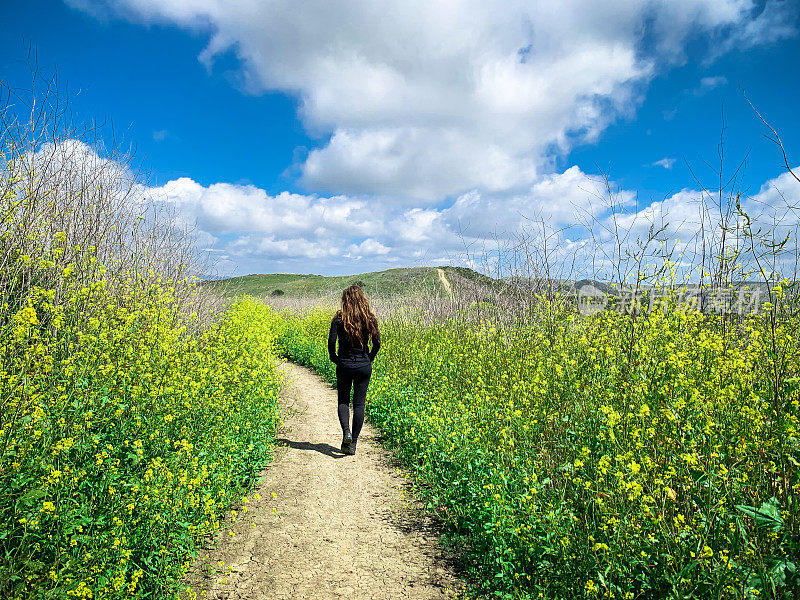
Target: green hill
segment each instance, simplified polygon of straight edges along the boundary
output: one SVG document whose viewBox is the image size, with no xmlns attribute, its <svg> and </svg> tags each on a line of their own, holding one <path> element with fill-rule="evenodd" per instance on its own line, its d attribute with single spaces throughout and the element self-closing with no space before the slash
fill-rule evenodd
<svg viewBox="0 0 800 600">
<path fill-rule="evenodd" d="M 276 274 L 255 274 L 207 282 L 204 284 L 227 296 L 246 294 L 258 297 L 281 295 L 288 297 L 321 297 L 338 295 L 344 288 L 357 282 L 368 295 L 378 297 L 391 297 L 404 296 L 422 293 L 448 295 L 439 277 L 436 267 L 391 268 L 383 271 L 344 276 L 329 276 L 280 273 Z M 442 267 L 449 279 L 455 272 L 463 275 L 468 271 L 475 274 L 471 277 L 484 277 L 473 271 L 462 268 Z"/>
</svg>

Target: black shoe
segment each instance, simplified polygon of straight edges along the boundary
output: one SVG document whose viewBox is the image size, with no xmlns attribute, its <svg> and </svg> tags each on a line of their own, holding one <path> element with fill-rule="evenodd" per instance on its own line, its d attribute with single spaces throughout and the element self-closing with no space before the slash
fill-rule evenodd
<svg viewBox="0 0 800 600">
<path fill-rule="evenodd" d="M 350 444 L 349 443 L 349 448 L 347 452 L 347 454 L 351 455 L 355 455 L 356 451 L 356 440 L 352 440 Z"/>
<path fill-rule="evenodd" d="M 346 432 L 343 436 L 341 447 L 341 451 L 346 454 L 352 454 L 351 447 L 352 445 L 354 448 L 354 443 L 351 436 L 350 432 Z"/>
</svg>

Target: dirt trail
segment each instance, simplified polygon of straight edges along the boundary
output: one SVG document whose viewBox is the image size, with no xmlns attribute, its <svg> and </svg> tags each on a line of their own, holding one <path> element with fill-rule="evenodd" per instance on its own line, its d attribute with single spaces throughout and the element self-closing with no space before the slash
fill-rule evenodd
<svg viewBox="0 0 800 600">
<path fill-rule="evenodd" d="M 308 369 L 284 362 L 279 368 L 288 377 L 283 397 L 285 427 L 278 437 L 284 445 L 276 450 L 275 460 L 265 469 L 265 477 L 257 491 L 263 498 L 247 503 L 248 509 L 231 528 L 235 535 L 221 533 L 216 536 L 216 547 L 202 551 L 186 581 L 200 598 L 204 589 L 208 599 L 370 599 L 436 599 L 453 597 L 461 587 L 437 544 L 434 530 L 405 497 L 406 483 L 377 441 L 375 430 L 366 424 L 360 437 L 356 456 L 344 456 L 339 449 L 341 434 L 336 415 L 336 392 Z"/>
<path fill-rule="evenodd" d="M 451 301 L 455 300 L 451 285 L 447 278 L 443 269 L 437 267 L 437 271 L 441 282 L 443 286 L 448 294 Z"/>
</svg>

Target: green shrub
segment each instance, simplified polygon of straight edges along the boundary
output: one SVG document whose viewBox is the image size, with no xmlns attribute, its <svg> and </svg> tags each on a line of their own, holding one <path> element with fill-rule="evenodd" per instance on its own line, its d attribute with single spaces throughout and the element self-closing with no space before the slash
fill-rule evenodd
<svg viewBox="0 0 800 600">
<path fill-rule="evenodd" d="M 0 596 L 7 598 L 163 598 L 174 592 L 202 536 L 219 528 L 225 510 L 239 502 L 261 468 L 270 458 L 277 417 L 278 378 L 271 363 L 274 338 L 271 313 L 251 300 L 242 299 L 201 335 L 188 335 L 169 288 L 162 284 L 111 294 L 101 282 L 74 289 L 57 301 L 52 291 L 32 288 L 21 308 L 7 318 L 0 346 L 0 396 L 2 404 L 0 439 Z"/>
<path fill-rule="evenodd" d="M 665 314 L 657 311 L 638 321 L 610 311 L 587 318 L 547 314 L 549 326 L 499 329 L 492 324 L 389 322 L 382 324 L 382 349 L 375 363 L 366 414 L 413 471 L 429 509 L 441 519 L 449 538 L 462 547 L 466 565 L 478 576 L 483 592 L 522 598 L 757 598 L 793 598 L 800 585 L 800 471 L 798 349 L 794 317 L 779 321 L 772 337 L 769 314 L 755 315 L 734 325 L 720 317 L 678 311 Z M 290 318 L 278 341 L 284 353 L 313 367 L 332 380 L 333 372 L 324 349 L 330 313 Z M 779 365 L 783 374 L 777 389 L 773 378 Z"/>
</svg>

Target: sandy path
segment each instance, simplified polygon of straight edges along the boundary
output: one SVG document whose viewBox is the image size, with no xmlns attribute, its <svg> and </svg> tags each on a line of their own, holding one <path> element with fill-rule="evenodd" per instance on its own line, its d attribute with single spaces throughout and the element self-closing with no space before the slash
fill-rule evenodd
<svg viewBox="0 0 800 600">
<path fill-rule="evenodd" d="M 421 599 L 453 597 L 460 586 L 437 544 L 434 530 L 405 497 L 406 485 L 400 473 L 390 465 L 388 454 L 375 442 L 376 431 L 366 424 L 360 437 L 356 456 L 345 456 L 338 450 L 342 435 L 336 417 L 336 391 L 309 370 L 285 362 L 278 368 L 288 376 L 283 398 L 285 427 L 278 438 L 286 445 L 277 449 L 275 461 L 268 466 L 258 490 L 262 499 L 248 502 L 249 512 L 242 514 L 231 528 L 235 535 L 220 532 L 215 539 L 216 547 L 207 549 L 197 558 L 187 582 L 198 595 L 214 599 L 295 599 L 300 598 L 395 599 L 400 598 Z"/>
<path fill-rule="evenodd" d="M 451 301 L 455 300 L 451 285 L 444 272 L 442 268 L 437 268 L 438 275 L 441 282 L 443 286 L 448 294 Z"/>
</svg>

